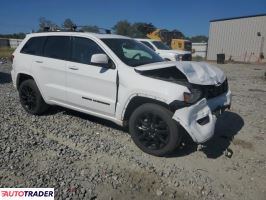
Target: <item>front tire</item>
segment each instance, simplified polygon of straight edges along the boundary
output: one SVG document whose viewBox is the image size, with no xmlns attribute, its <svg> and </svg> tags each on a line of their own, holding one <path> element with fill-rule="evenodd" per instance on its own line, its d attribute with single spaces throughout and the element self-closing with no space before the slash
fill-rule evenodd
<svg viewBox="0 0 266 200">
<path fill-rule="evenodd" d="M 181 135 L 180 125 L 172 119 L 173 113 L 167 109 L 159 105 L 155 104 L 148 103 L 142 105 L 135 110 L 132 114 L 129 120 L 129 131 L 134 142 L 141 150 L 149 154 L 157 156 L 164 156 L 170 153 L 177 148 L 180 143 L 182 134 Z"/>
<path fill-rule="evenodd" d="M 25 111 L 31 114 L 35 115 L 39 115 L 43 113 L 47 110 L 49 106 L 45 103 L 39 90 L 34 80 L 30 79 L 22 82 L 19 87 L 19 94 L 20 102 Z"/>
</svg>

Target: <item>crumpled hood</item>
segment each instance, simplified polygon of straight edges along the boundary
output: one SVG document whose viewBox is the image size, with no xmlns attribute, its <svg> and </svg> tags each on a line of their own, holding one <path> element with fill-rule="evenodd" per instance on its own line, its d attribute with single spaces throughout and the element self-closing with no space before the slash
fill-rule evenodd
<svg viewBox="0 0 266 200">
<path fill-rule="evenodd" d="M 209 63 L 199 62 L 193 62 L 187 61 L 189 62 L 172 61 L 174 62 L 165 62 L 153 63 L 145 65 L 142 65 L 135 68 L 136 71 L 145 71 L 150 70 L 159 69 L 176 66 L 178 70 L 184 74 L 187 78 L 190 83 L 198 84 L 203 85 L 215 85 L 220 84 L 224 82 L 226 78 L 224 74 L 220 69 L 213 65 L 207 64 Z"/>
</svg>

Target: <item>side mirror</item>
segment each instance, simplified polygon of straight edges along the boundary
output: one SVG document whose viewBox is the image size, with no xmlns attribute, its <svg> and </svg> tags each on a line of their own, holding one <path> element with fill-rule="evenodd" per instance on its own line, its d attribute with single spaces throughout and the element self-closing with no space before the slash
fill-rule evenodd
<svg viewBox="0 0 266 200">
<path fill-rule="evenodd" d="M 96 64 L 101 65 L 99 64 L 108 65 L 109 58 L 108 57 L 106 54 L 93 54 L 91 57 L 91 62 L 92 64 Z"/>
</svg>

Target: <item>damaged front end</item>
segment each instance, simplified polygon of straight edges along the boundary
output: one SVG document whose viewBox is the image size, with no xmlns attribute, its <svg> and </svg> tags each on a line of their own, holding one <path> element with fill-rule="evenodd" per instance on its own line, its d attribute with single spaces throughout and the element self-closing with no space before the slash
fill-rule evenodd
<svg viewBox="0 0 266 200">
<path fill-rule="evenodd" d="M 189 89 L 190 93 L 184 93 L 184 97 L 182 104 L 178 103 L 174 110 L 174 114 L 172 118 L 184 127 L 184 128 L 196 143 L 203 143 L 212 137 L 214 133 L 217 116 L 221 114 L 226 109 L 230 109 L 231 103 L 231 92 L 229 89 L 227 80 L 222 71 L 214 66 L 204 63 L 180 62 L 173 66 L 159 67 L 149 66 L 137 69 L 138 73 L 142 74 L 142 75 L 178 84 L 185 86 Z"/>
<path fill-rule="evenodd" d="M 173 116 L 173 119 L 180 123 L 189 134 L 195 142 L 199 143 L 203 143 L 209 139 L 213 136 L 217 117 L 219 115 L 227 109 L 229 109 L 231 104 L 231 91 L 229 90 L 223 94 L 208 100 L 204 98 L 192 105 L 176 110 Z"/>
<path fill-rule="evenodd" d="M 212 137 L 214 133 L 217 116 L 221 115 L 226 109 L 230 109 L 231 103 L 231 99 L 232 97 L 231 92 L 228 87 L 227 78 L 222 84 L 218 85 L 202 85 L 190 84 L 189 88 L 191 92 L 191 98 L 189 103 L 183 108 L 176 110 L 173 116 L 173 119 L 180 123 L 189 134 L 196 143 L 202 143 L 206 141 Z"/>
</svg>

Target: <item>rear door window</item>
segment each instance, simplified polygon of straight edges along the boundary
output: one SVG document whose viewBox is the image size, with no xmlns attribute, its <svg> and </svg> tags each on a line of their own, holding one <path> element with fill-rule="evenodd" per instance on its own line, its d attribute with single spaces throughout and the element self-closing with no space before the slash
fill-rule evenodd
<svg viewBox="0 0 266 200">
<path fill-rule="evenodd" d="M 46 39 L 46 37 L 33 37 L 29 39 L 23 47 L 21 51 L 21 53 L 33 55 L 42 56 L 43 54 L 43 46 Z"/>
<path fill-rule="evenodd" d="M 75 62 L 86 64 L 91 64 L 91 58 L 93 54 L 105 54 L 105 53 L 98 44 L 91 40 L 86 38 L 78 37 L 73 37 L 72 50 L 72 61 Z"/>
<path fill-rule="evenodd" d="M 71 47 L 70 37 L 68 36 L 48 36 L 44 46 L 44 51 L 43 56 L 51 58 L 66 60 L 68 60 L 70 59 Z"/>
</svg>

